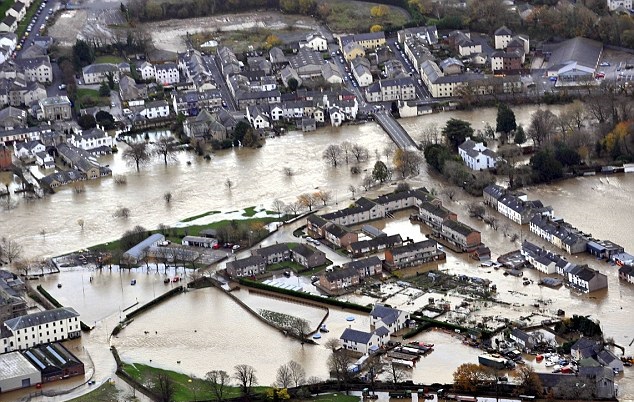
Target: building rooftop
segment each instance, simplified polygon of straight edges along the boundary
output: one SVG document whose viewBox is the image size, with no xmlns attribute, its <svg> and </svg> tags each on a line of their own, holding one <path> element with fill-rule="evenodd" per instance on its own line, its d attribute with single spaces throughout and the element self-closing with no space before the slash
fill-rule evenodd
<svg viewBox="0 0 634 402">
<path fill-rule="evenodd" d="M 38 312 L 11 319 L 4 322 L 4 325 L 13 331 L 43 324 L 75 317 L 79 317 L 79 314 L 72 307 L 63 307 L 60 308 Z"/>
<path fill-rule="evenodd" d="M 36 374 L 39 375 L 40 371 L 31 364 L 21 353 L 16 351 L 17 352 L 6 353 L 0 355 L 0 381 L 9 380 L 18 377 L 27 376 Z"/>
</svg>

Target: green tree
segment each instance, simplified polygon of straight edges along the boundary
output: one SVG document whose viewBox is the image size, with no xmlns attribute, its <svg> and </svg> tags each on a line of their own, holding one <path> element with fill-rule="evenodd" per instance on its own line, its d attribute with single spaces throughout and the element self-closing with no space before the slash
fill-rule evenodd
<svg viewBox="0 0 634 402">
<path fill-rule="evenodd" d="M 526 136 L 524 129 L 522 125 L 519 125 L 515 131 L 514 139 L 514 143 L 518 145 L 525 143 L 527 139 Z"/>
<path fill-rule="evenodd" d="M 566 144 L 560 141 L 556 141 L 554 145 L 555 147 L 555 151 L 554 155 L 556 160 L 560 162 L 564 166 L 575 166 L 581 164 L 581 157 L 577 151 Z"/>
<path fill-rule="evenodd" d="M 115 121 L 113 115 L 106 111 L 98 111 L 95 117 L 96 121 L 96 122 L 106 130 L 110 130 L 114 128 L 115 124 Z"/>
<path fill-rule="evenodd" d="M 94 62 L 95 58 L 94 50 L 87 42 L 77 38 L 75 45 L 73 45 L 73 58 L 75 66 L 78 69 Z"/>
<path fill-rule="evenodd" d="M 288 81 L 288 86 L 291 92 L 292 92 L 296 91 L 299 85 L 298 80 L 294 78 L 290 78 Z"/>
<path fill-rule="evenodd" d="M 507 142 L 509 133 L 516 129 L 517 127 L 515 115 L 513 111 L 506 104 L 500 103 L 498 107 L 496 126 L 496 131 L 501 133 L 503 136 L 503 142 Z"/>
<path fill-rule="evenodd" d="M 552 152 L 546 149 L 542 149 L 535 154 L 530 160 L 530 165 L 533 173 L 533 177 L 536 182 L 548 182 L 563 177 L 563 166 L 555 157 Z"/>
<path fill-rule="evenodd" d="M 385 163 L 379 160 L 375 164 L 372 173 L 372 178 L 377 181 L 381 183 L 383 183 L 388 179 L 389 175 L 389 170 Z"/>
<path fill-rule="evenodd" d="M 105 81 L 101 83 L 99 87 L 99 96 L 103 97 L 107 97 L 110 96 L 110 88 L 107 82 Z"/>
<path fill-rule="evenodd" d="M 453 150 L 457 151 L 459 145 L 465 141 L 467 137 L 471 137 L 473 135 L 474 131 L 469 122 L 453 118 L 451 118 L 446 124 L 442 131 Z"/>
<path fill-rule="evenodd" d="M 85 114 L 81 116 L 80 116 L 77 121 L 82 130 L 88 130 L 93 128 L 96 127 L 96 121 L 95 117 L 90 114 Z"/>
<path fill-rule="evenodd" d="M 236 125 L 234 129 L 233 136 L 233 142 L 234 146 L 237 146 L 241 144 L 248 130 L 252 128 L 248 121 L 243 119 L 239 121 Z"/>
<path fill-rule="evenodd" d="M 450 150 L 446 146 L 439 144 L 428 144 L 424 149 L 424 156 L 427 163 L 433 167 L 438 171 L 442 172 L 444 164 L 446 160 L 453 159 Z"/>
</svg>

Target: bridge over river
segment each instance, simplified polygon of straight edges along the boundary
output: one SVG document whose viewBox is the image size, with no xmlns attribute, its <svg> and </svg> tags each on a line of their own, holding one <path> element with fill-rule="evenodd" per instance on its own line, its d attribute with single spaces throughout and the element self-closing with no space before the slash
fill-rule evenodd
<svg viewBox="0 0 634 402">
<path fill-rule="evenodd" d="M 416 149 L 417 145 L 408 133 L 392 115 L 391 113 L 385 110 L 379 110 L 372 113 L 376 121 L 390 137 L 399 148 L 404 149 Z"/>
</svg>

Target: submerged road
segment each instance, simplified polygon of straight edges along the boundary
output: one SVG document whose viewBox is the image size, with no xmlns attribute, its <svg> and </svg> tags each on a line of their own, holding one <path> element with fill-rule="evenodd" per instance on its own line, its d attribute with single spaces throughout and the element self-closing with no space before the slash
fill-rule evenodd
<svg viewBox="0 0 634 402">
<path fill-rule="evenodd" d="M 398 147 L 402 149 L 416 149 L 417 147 L 415 142 L 407 132 L 387 110 L 377 110 L 373 114 L 378 124 L 383 128 Z"/>
</svg>

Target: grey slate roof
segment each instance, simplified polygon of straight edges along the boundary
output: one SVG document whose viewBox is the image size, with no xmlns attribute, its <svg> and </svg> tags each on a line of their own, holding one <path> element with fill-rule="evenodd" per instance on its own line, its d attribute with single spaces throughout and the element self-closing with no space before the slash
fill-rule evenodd
<svg viewBox="0 0 634 402">
<path fill-rule="evenodd" d="M 603 49 L 603 44 L 600 42 L 586 38 L 580 37 L 576 37 L 563 42 L 552 52 L 549 61 L 549 66 L 565 65 L 571 62 L 576 62 L 580 65 L 588 68 L 595 69 Z"/>
<path fill-rule="evenodd" d="M 245 268 L 256 265 L 260 265 L 265 264 L 265 260 L 263 256 L 254 255 L 246 258 L 236 260 L 227 262 L 226 267 L 227 269 L 231 268 L 240 269 Z"/>
<path fill-rule="evenodd" d="M 376 256 L 372 256 L 370 257 L 354 261 L 344 264 L 344 267 L 352 268 L 358 271 L 363 270 L 368 267 L 370 267 L 382 264 L 381 260 Z"/>
<path fill-rule="evenodd" d="M 62 307 L 57 309 L 42 311 L 11 319 L 4 322 L 5 326 L 14 331 L 30 327 L 67 319 L 80 316 L 72 307 Z"/>
<path fill-rule="evenodd" d="M 357 330 L 349 328 L 346 328 L 342 334 L 340 338 L 341 340 L 346 341 L 354 342 L 367 345 L 372 338 L 372 334 L 367 332 Z"/>
</svg>

